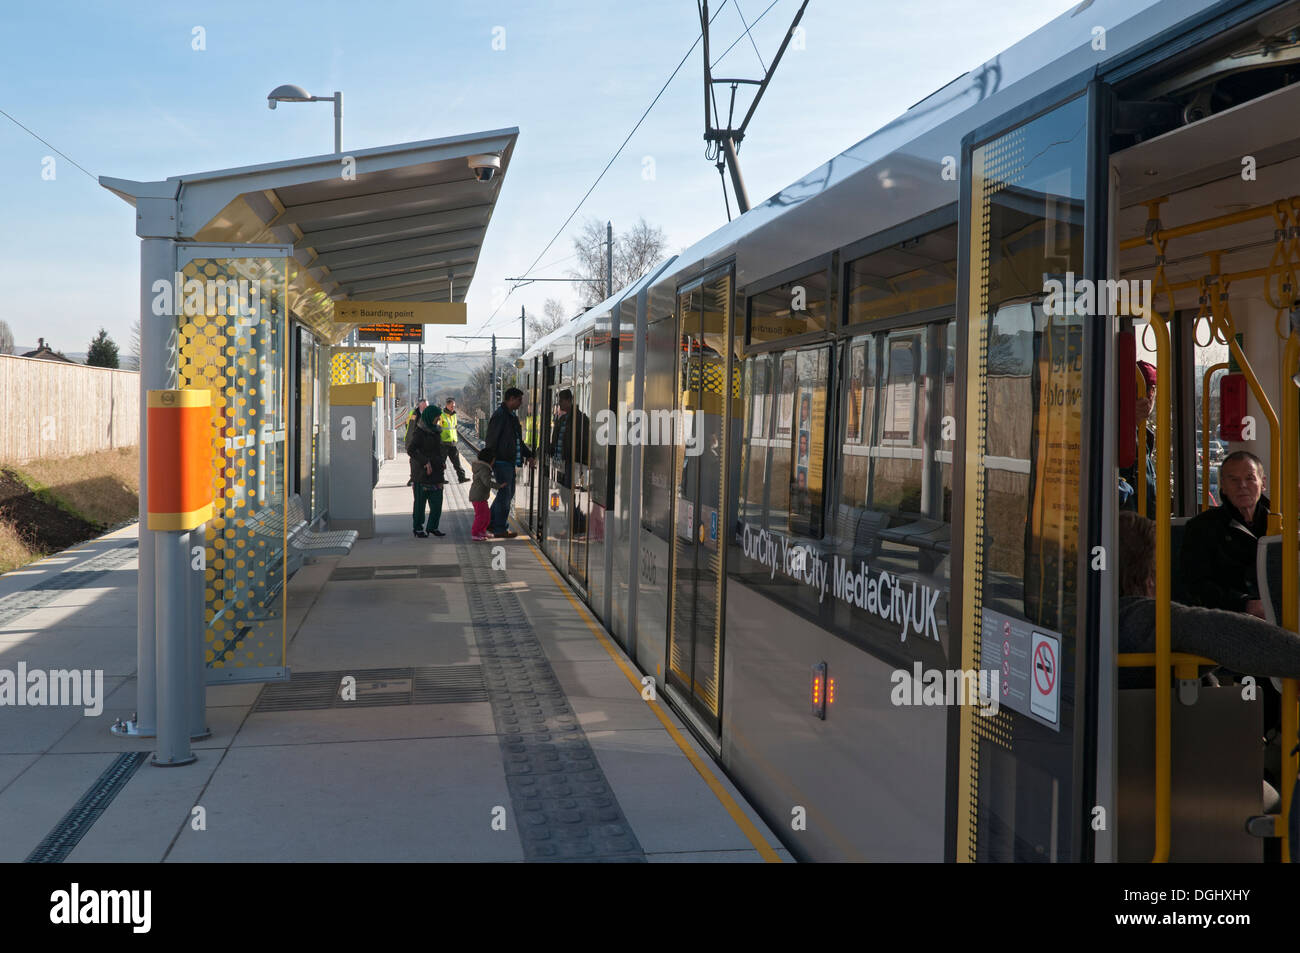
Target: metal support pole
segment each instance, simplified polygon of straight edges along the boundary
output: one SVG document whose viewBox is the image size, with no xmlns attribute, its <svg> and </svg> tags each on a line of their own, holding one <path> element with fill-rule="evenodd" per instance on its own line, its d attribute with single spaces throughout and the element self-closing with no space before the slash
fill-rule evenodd
<svg viewBox="0 0 1300 953">
<path fill-rule="evenodd" d="M 187 611 L 188 633 L 186 641 L 188 665 L 191 677 L 190 690 L 190 740 L 201 740 L 211 735 L 207 722 L 206 711 L 206 672 L 204 642 L 205 626 L 204 611 L 205 570 L 195 567 L 195 548 L 204 549 L 206 540 L 205 524 L 189 531 L 187 545 L 187 577 L 189 584 Z M 198 565 L 205 565 L 205 561 L 200 561 Z"/>
<path fill-rule="evenodd" d="M 612 297 L 613 291 L 613 243 L 612 222 L 607 221 L 606 289 L 606 298 Z"/>
<path fill-rule="evenodd" d="M 140 293 L 139 450 L 139 485 L 137 628 L 137 700 L 135 717 L 130 721 L 117 723 L 111 728 L 114 733 L 153 738 L 157 724 L 157 702 L 155 644 L 155 558 L 154 533 L 147 528 L 147 394 L 149 390 L 168 389 L 176 387 L 175 321 L 171 313 L 175 294 L 168 294 L 167 315 L 154 315 L 152 304 L 157 294 L 153 289 L 154 281 L 165 280 L 170 288 L 175 279 L 175 247 L 170 239 L 144 238 L 141 243 Z"/>
<path fill-rule="evenodd" d="M 527 350 L 526 339 L 526 312 L 524 306 L 521 305 L 521 355 Z"/>
<path fill-rule="evenodd" d="M 334 150 L 336 154 L 342 154 L 341 141 L 341 135 L 343 108 L 343 94 L 339 91 L 335 91 L 334 98 L 334 118 L 335 122 L 334 131 Z"/>
<path fill-rule="evenodd" d="M 157 531 L 153 533 L 157 582 L 155 597 L 157 671 L 157 746 L 152 763 L 157 766 L 180 766 L 196 760 L 190 748 L 191 713 L 187 697 L 192 680 L 189 668 L 188 642 L 190 633 L 188 532 Z"/>
</svg>

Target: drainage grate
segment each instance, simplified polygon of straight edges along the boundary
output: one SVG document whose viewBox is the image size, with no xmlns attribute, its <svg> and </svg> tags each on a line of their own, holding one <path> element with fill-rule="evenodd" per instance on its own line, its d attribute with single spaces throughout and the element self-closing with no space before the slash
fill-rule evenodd
<svg viewBox="0 0 1300 953">
<path fill-rule="evenodd" d="M 30 863 L 56 863 L 64 861 L 148 757 L 150 752 L 130 752 L 119 755 L 25 860 Z"/>
<path fill-rule="evenodd" d="M 456 564 L 439 564 L 433 565 L 361 566 L 338 567 L 331 574 L 330 581 L 375 581 L 427 578 L 442 578 L 457 577 L 461 575 L 461 567 Z"/>
<path fill-rule="evenodd" d="M 440 704 L 489 701 L 480 665 L 454 665 L 323 672 L 293 672 L 290 682 L 265 684 L 253 710 L 257 712 L 274 712 L 329 709 L 336 708 Z M 343 700 L 341 688 L 345 677 L 355 678 L 355 700 Z"/>
</svg>

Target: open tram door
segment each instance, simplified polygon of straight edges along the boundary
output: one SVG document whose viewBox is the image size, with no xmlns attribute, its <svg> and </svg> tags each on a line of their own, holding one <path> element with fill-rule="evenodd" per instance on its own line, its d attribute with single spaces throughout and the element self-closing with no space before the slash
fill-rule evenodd
<svg viewBox="0 0 1300 953">
<path fill-rule="evenodd" d="M 954 526 L 962 541 L 954 565 L 955 669 L 996 671 L 1000 689 L 997 715 L 982 715 L 975 706 L 955 705 L 950 715 L 947 857 L 959 861 L 1071 861 L 1092 859 L 1097 740 L 1098 649 L 1101 585 L 1090 569 L 1088 541 L 1115 519 L 1104 475 L 1115 464 L 1103 436 L 1113 317 L 1080 314 L 1064 302 L 1063 288 L 1103 275 L 1106 219 L 1100 87 L 1083 78 L 1040 97 L 967 136 L 963 143 L 957 326 L 959 415 Z"/>
</svg>

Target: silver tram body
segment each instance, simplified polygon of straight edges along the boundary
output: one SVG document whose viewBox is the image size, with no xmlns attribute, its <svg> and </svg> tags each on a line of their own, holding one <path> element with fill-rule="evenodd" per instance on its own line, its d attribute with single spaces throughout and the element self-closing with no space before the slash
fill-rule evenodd
<svg viewBox="0 0 1300 953">
<path fill-rule="evenodd" d="M 989 230 L 1009 262 L 1028 233 L 1034 273 L 1117 274 L 1116 209 L 1106 176 L 1123 141 L 1128 92 L 1206 60 L 1210 44 L 1243 44 L 1275 23 L 1300 21 L 1294 4 L 1183 0 L 1086 2 L 915 105 L 889 124 L 531 347 L 522 358 L 520 417 L 542 463 L 521 485 L 514 508 L 547 555 L 801 860 L 1115 859 L 1114 833 L 1089 827 L 1094 804 L 1112 804 L 1117 780 L 1114 583 L 1080 568 L 1090 544 L 1114 544 L 1114 341 L 1121 317 L 1046 332 L 1035 296 L 1005 297 L 996 312 L 997 351 L 971 358 L 985 344 L 973 318 L 1008 280 L 987 281 Z M 900 673 L 970 668 L 977 613 L 982 628 L 1014 618 L 1050 631 L 1060 655 L 1051 716 L 1004 707 L 988 720 L 967 706 L 899 700 Z M 1049 345 L 1067 350 L 1080 395 L 1069 453 L 1052 464 L 1075 472 L 1043 476 L 1040 366 Z M 558 391 L 571 388 L 585 434 L 564 462 L 547 453 Z M 1071 495 L 1065 513 L 1039 513 L 1045 493 Z M 997 520 L 1000 506 L 1011 512 L 1009 536 L 976 521 Z"/>
</svg>

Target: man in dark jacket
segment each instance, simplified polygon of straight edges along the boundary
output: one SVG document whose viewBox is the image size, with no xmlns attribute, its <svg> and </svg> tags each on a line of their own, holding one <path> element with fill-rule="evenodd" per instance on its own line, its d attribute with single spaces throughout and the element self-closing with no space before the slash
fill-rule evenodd
<svg viewBox="0 0 1300 953">
<path fill-rule="evenodd" d="M 408 450 L 413 488 L 413 533 L 418 538 L 425 538 L 429 535 L 444 536 L 439 527 L 443 498 L 444 472 L 446 461 L 441 438 L 440 415 L 436 408 L 426 406 L 414 427 Z M 425 520 L 426 503 L 428 507 L 428 516 Z"/>
<path fill-rule="evenodd" d="M 416 406 L 412 408 L 408 416 L 406 427 L 403 438 L 403 443 L 404 447 L 410 447 L 413 430 L 423 411 L 427 406 L 427 401 L 421 399 Z M 415 482 L 414 477 L 408 480 L 407 486 L 412 486 Z"/>
<path fill-rule="evenodd" d="M 1180 561 L 1185 591 L 1190 601 L 1208 607 L 1248 613 L 1261 618 L 1265 617 L 1256 574 L 1256 548 L 1258 539 L 1267 534 L 1267 518 L 1270 508 L 1268 497 L 1263 496 L 1264 482 L 1262 463 L 1255 455 L 1245 451 L 1237 451 L 1228 455 L 1220 466 L 1220 487 L 1223 503 L 1196 516 L 1185 527 Z"/>
<path fill-rule="evenodd" d="M 516 481 L 516 469 L 525 459 L 533 459 L 534 451 L 523 443 L 521 425 L 514 412 L 522 405 L 523 392 L 512 386 L 505 391 L 502 402 L 490 419 L 485 440 L 485 447 L 493 449 L 496 455 L 493 466 L 494 476 L 501 486 L 491 504 L 489 530 L 496 538 L 512 538 L 518 535 L 509 529 L 508 522 Z"/>
</svg>

